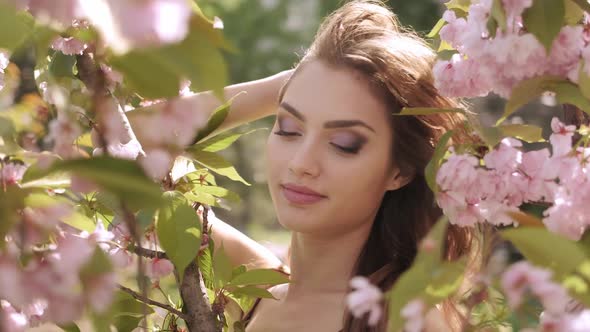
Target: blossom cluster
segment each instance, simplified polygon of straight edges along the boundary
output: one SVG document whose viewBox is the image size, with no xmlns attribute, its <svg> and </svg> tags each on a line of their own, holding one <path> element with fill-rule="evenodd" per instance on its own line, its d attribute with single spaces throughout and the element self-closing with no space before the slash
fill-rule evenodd
<svg viewBox="0 0 590 332">
<path fill-rule="evenodd" d="M 75 212 L 71 203 L 57 203 L 23 208 L 18 224 L 10 229 L 6 236 L 6 246 L 0 253 L 0 319 L 0 326 L 9 331 L 22 331 L 26 328 L 45 322 L 66 323 L 79 319 L 83 313 L 84 308 L 88 307 L 98 313 L 105 312 L 111 304 L 116 286 L 117 276 L 112 268 L 102 271 L 90 273 L 86 271 L 93 262 L 95 251 L 100 249 L 109 259 L 112 267 L 123 268 L 130 266 L 134 257 L 127 249 L 132 240 L 126 225 L 115 218 L 111 230 L 106 230 L 102 220 L 98 220 L 96 228 L 92 233 L 77 230 L 63 222 Z M 8 161 L 2 164 L 0 171 L 0 182 L 4 188 L 19 185 L 28 166 L 20 162 Z M 149 259 L 144 266 L 145 275 L 155 280 L 173 273 L 173 265 L 168 259 Z M 145 233 L 145 245 L 158 250 L 154 231 Z"/>
<path fill-rule="evenodd" d="M 189 29 L 189 22 L 192 12 L 189 2 L 182 0 L 159 0 L 137 1 L 104 0 L 96 1 L 67 0 L 61 1 L 59 5 L 43 0 L 8 0 L 21 9 L 27 9 L 39 20 L 63 27 L 68 27 L 76 20 L 85 20 L 91 23 L 97 29 L 105 43 L 118 53 L 125 53 L 131 49 L 178 42 L 184 39 Z M 65 50 L 70 49 L 66 54 L 78 53 L 81 48 L 85 48 L 84 44 L 80 41 L 69 38 L 56 41 L 53 46 Z"/>
<path fill-rule="evenodd" d="M 572 306 L 575 302 L 569 297 L 564 287 L 552 280 L 552 271 L 545 269 L 536 267 L 526 261 L 522 261 L 513 264 L 504 272 L 501 278 L 501 285 L 506 295 L 508 304 L 511 308 L 516 310 L 523 302 L 526 294 L 532 295 L 538 299 L 544 310 L 540 318 L 540 323 L 537 329 L 529 328 L 520 331 L 535 332 L 567 331 L 576 332 L 587 331 L 590 324 L 590 310 L 584 310 L 580 311 L 570 310 Z"/>
<path fill-rule="evenodd" d="M 551 123 L 552 133 L 550 137 L 551 152 L 547 148 L 525 152 L 521 151 L 522 143 L 516 139 L 506 138 L 493 150 L 489 152 L 481 159 L 469 154 L 458 154 L 451 150 L 451 154 L 439 170 L 436 180 L 440 190 L 437 197 L 437 202 L 452 223 L 464 226 L 471 226 L 481 222 L 486 222 L 496 225 L 507 225 L 515 222 L 506 212 L 516 212 L 525 203 L 540 203 L 550 206 L 544 212 L 543 221 L 548 229 L 572 239 L 579 239 L 590 222 L 590 211 L 587 203 L 590 196 L 590 169 L 587 161 L 590 156 L 590 148 L 572 146 L 572 138 L 575 132 L 575 126 L 566 126 L 555 117 Z"/>
<path fill-rule="evenodd" d="M 582 62 L 590 62 L 590 51 L 588 29 L 588 17 L 586 16 L 583 24 L 563 26 L 548 51 L 533 34 L 525 30 L 522 17 L 524 10 L 532 6 L 534 0 L 501 0 L 507 21 L 505 29 L 498 27 L 496 31 L 488 31 L 488 22 L 492 14 L 492 0 L 474 1 L 469 9 L 466 17 L 458 17 L 456 12 L 451 9 L 445 12 L 443 18 L 447 24 L 439 31 L 440 39 L 458 51 L 450 60 L 438 61 L 434 68 L 436 87 L 445 95 L 455 97 L 473 97 L 486 95 L 492 91 L 503 97 L 509 97 L 513 88 L 521 81 L 541 75 L 550 75 L 566 78 L 573 82 L 577 83 Z M 587 65 L 585 69 L 586 75 L 590 74 L 590 69 Z"/>
</svg>

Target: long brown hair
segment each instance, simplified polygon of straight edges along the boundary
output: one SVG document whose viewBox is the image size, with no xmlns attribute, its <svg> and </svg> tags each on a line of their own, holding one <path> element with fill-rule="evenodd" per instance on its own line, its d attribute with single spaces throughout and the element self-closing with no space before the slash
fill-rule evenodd
<svg viewBox="0 0 590 332">
<path fill-rule="evenodd" d="M 402 27 L 394 14 L 380 2 L 369 0 L 355 0 L 347 3 L 327 17 L 321 26 L 311 46 L 302 59 L 292 77 L 309 61 L 318 60 L 335 67 L 350 69 L 365 76 L 386 105 L 391 113 L 399 113 L 403 107 L 461 108 L 463 104 L 459 101 L 441 96 L 434 86 L 432 68 L 436 57 L 428 45 L 412 31 Z M 390 289 L 399 276 L 410 267 L 417 253 L 419 243 L 443 213 L 436 205 L 434 194 L 429 188 L 426 181 L 424 171 L 433 154 L 436 143 L 446 131 L 455 130 L 452 140 L 455 144 L 472 140 L 462 124 L 468 119 L 457 113 L 441 113 L 427 116 L 390 116 L 393 135 L 392 160 L 403 175 L 412 177 L 411 181 L 403 187 L 385 194 L 375 219 L 369 236 L 358 258 L 353 275 L 367 276 L 384 291 Z M 444 259 L 453 260 L 471 252 L 476 230 L 452 226 L 448 229 Z M 387 317 L 383 317 L 377 327 L 369 327 L 365 319 L 355 319 L 347 312 L 344 318 L 344 331 L 386 331 Z M 450 302 L 442 305 L 448 325 L 459 329 L 461 324 L 460 314 Z M 289 83 L 287 82 L 281 94 L 280 99 Z"/>
</svg>

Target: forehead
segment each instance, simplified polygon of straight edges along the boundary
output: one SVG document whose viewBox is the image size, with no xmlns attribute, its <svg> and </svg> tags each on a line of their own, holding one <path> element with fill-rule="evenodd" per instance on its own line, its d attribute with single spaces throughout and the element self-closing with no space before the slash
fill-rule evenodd
<svg viewBox="0 0 590 332">
<path fill-rule="evenodd" d="M 341 120 L 360 120 L 369 124 L 378 131 L 389 130 L 388 111 L 382 100 L 372 91 L 368 80 L 359 73 L 345 68 L 339 68 L 327 65 L 320 61 L 315 60 L 304 64 L 293 78 L 286 90 L 283 99 L 287 103 L 309 118 L 320 121 Z"/>
</svg>

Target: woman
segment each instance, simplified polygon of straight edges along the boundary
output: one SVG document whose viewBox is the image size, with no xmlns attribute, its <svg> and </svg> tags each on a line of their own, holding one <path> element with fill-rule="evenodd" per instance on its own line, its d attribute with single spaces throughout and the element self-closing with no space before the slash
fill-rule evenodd
<svg viewBox="0 0 590 332">
<path fill-rule="evenodd" d="M 377 327 L 368 326 L 366 318 L 356 320 L 345 309 L 345 300 L 351 277 L 358 275 L 367 276 L 383 290 L 389 289 L 400 275 L 409 268 L 416 254 L 418 243 L 441 215 L 425 180 L 424 171 L 440 135 L 455 128 L 454 142 L 468 139 L 458 126 L 464 119 L 455 114 L 408 117 L 391 115 L 406 107 L 461 107 L 456 101 L 442 97 L 434 87 L 431 69 L 434 59 L 433 53 L 420 38 L 400 27 L 394 14 L 378 3 L 370 1 L 354 1 L 344 5 L 325 20 L 312 45 L 292 74 L 287 72 L 263 80 L 232 86 L 225 90 L 229 98 L 243 90 L 248 93 L 237 98 L 224 127 L 228 128 L 249 120 L 276 113 L 276 122 L 268 139 L 267 154 L 269 187 L 280 224 L 292 231 L 289 265 L 291 284 L 274 287 L 270 291 L 278 300 L 262 299 L 248 316 L 247 331 L 384 331 L 387 317 L 383 317 Z M 213 234 L 216 244 L 223 243 L 234 264 L 248 264 L 252 267 L 280 267 L 281 262 L 261 246 L 221 221 L 214 220 Z M 448 233 L 446 259 L 454 259 L 468 252 L 473 237 L 469 230 L 452 227 Z M 444 306 L 431 316 L 427 328 L 436 331 L 459 328 L 453 312 Z M 195 98 L 211 109 L 218 104 L 211 95 L 199 94 Z M 447 323 L 440 327 L 443 316 Z"/>
</svg>

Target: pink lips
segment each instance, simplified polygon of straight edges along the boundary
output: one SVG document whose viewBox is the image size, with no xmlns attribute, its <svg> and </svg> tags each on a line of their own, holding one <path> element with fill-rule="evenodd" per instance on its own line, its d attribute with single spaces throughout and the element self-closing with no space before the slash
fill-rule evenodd
<svg viewBox="0 0 590 332">
<path fill-rule="evenodd" d="M 285 184 L 281 186 L 283 196 L 290 202 L 294 204 L 303 205 L 313 204 L 318 202 L 326 198 L 326 196 L 320 194 L 306 187 L 292 184 Z"/>
</svg>

